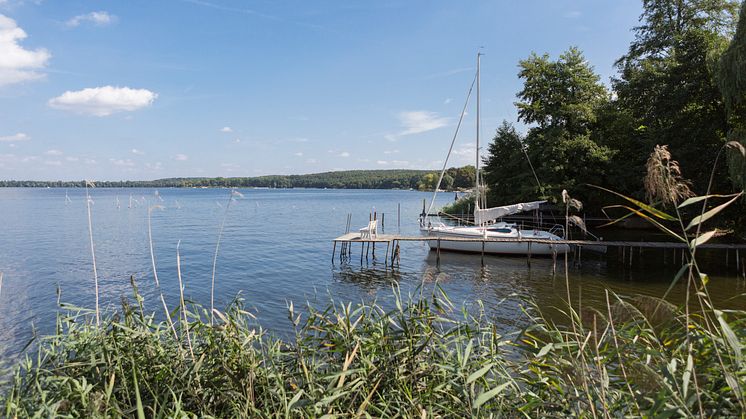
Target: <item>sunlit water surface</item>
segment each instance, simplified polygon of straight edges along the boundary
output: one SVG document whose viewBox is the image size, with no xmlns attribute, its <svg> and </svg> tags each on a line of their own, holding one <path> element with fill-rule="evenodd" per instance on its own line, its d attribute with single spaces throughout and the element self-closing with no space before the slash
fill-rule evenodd
<svg viewBox="0 0 746 419">
<path fill-rule="evenodd" d="M 411 191 L 366 190 L 284 190 L 248 189 L 228 207 L 231 192 L 226 189 L 161 189 L 157 197 L 154 189 L 92 189 L 92 225 L 102 307 L 115 311 L 123 298 L 133 295 L 129 277 L 134 276 L 151 312 L 159 310 L 148 239 L 148 207 L 159 205 L 152 212 L 152 236 L 158 276 L 169 307 L 178 306 L 176 250 L 180 241 L 181 266 L 186 298 L 209 307 L 213 260 L 220 222 L 225 215 L 225 226 L 217 259 L 215 300 L 220 309 L 240 294 L 263 326 L 283 335 L 288 329 L 287 302 L 323 304 L 332 298 L 339 301 L 391 301 L 392 286 L 399 286 L 403 294 L 414 293 L 422 283 L 429 290 L 437 281 L 455 304 L 473 307 L 481 300 L 500 331 L 509 332 L 527 324 L 520 307 L 530 300 L 542 308 L 561 307 L 567 294 L 562 260 L 554 276 L 551 259 L 532 259 L 530 270 L 524 257 L 486 257 L 482 268 L 479 256 L 443 253 L 439 269 L 434 255 L 423 242 L 402 243 L 400 265 L 393 269 L 384 265 L 385 246 L 377 248 L 377 258 L 360 259 L 360 247 L 355 246 L 349 262 L 332 261 L 332 239 L 343 233 L 348 212 L 352 214 L 352 228 L 365 226 L 372 210 L 385 215 L 384 232 L 418 235 L 417 217 L 430 194 Z M 41 334 L 52 332 L 59 300 L 79 307 L 94 308 L 95 293 L 84 189 L 19 189 L 0 189 L 0 270 L 4 275 L 0 297 L 0 360 L 15 358 L 34 333 Z M 569 286 L 574 298 L 586 306 L 602 306 L 607 288 L 626 297 L 641 293 L 662 296 L 678 268 L 671 263 L 663 264 L 663 254 L 647 255 L 636 269 L 622 268 L 615 257 L 595 257 L 584 253 L 581 266 L 570 266 Z M 743 308 L 744 282 L 723 268 L 709 285 L 714 299 L 725 307 Z M 682 301 L 684 288 L 674 287 L 671 299 Z M 439 205 L 453 199 L 452 194 L 441 194 Z"/>
</svg>

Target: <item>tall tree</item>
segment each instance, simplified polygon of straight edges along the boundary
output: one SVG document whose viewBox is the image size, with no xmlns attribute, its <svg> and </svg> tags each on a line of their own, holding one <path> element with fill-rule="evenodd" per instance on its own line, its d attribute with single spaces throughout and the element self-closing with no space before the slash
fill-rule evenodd
<svg viewBox="0 0 746 419">
<path fill-rule="evenodd" d="M 733 29 L 737 0 L 644 0 L 640 26 L 635 28 L 635 40 L 631 43 L 628 53 L 618 60 L 619 78 L 613 80 L 613 86 L 618 96 L 619 106 L 633 117 L 647 149 L 651 151 L 655 144 L 668 144 L 675 160 L 680 161 L 685 175 L 693 180 L 695 191 L 704 192 L 715 155 L 724 142 L 727 129 L 727 117 L 724 104 L 715 80 L 716 58 L 724 47 Z M 717 187 L 721 189 L 727 186 L 722 180 Z"/>
<path fill-rule="evenodd" d="M 741 6 L 737 28 L 734 36 L 726 51 L 721 56 L 719 66 L 718 82 L 730 119 L 730 128 L 729 139 L 738 141 L 746 147 L 746 1 Z M 746 162 L 743 157 L 734 151 L 731 151 L 728 161 L 729 175 L 734 185 L 740 189 L 746 189 Z"/>
<path fill-rule="evenodd" d="M 595 142 L 591 137 L 591 130 L 595 122 L 598 108 L 609 101 L 609 95 L 599 77 L 585 59 L 581 51 L 573 46 L 553 62 L 548 55 L 539 56 L 534 54 L 519 63 L 519 76 L 524 82 L 523 88 L 517 95 L 518 100 L 516 104 L 520 121 L 534 126 L 530 128 L 524 142 L 527 148 L 527 153 L 533 163 L 543 188 L 539 190 L 535 188 L 533 196 L 527 196 L 523 188 L 520 199 L 531 199 L 540 194 L 551 199 L 557 199 L 562 189 L 575 189 L 582 196 L 587 198 L 588 190 L 582 191 L 585 183 L 598 183 L 603 178 L 609 159 L 613 154 L 612 150 Z M 532 175 L 528 172 L 530 180 Z"/>
<path fill-rule="evenodd" d="M 489 187 L 488 194 L 488 200 L 491 205 L 502 205 L 536 198 L 542 195 L 533 178 L 530 167 L 523 151 L 524 139 L 509 122 L 503 120 L 488 148 L 488 153 L 484 160 L 484 180 Z"/>
</svg>

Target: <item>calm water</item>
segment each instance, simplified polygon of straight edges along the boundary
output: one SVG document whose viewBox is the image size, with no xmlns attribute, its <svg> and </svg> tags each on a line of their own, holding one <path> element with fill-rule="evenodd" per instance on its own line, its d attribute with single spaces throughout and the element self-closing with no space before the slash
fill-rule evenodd
<svg viewBox="0 0 746 419">
<path fill-rule="evenodd" d="M 344 300 L 390 299 L 392 285 L 398 284 L 406 294 L 422 283 L 441 283 L 456 303 L 472 304 L 478 300 L 484 301 L 501 330 L 511 330 L 525 323 L 519 308 L 522 298 L 532 298 L 542 307 L 561 306 L 566 285 L 562 276 L 552 277 L 551 260 L 535 258 L 528 270 L 525 258 L 486 257 L 486 266 L 481 268 L 478 256 L 444 253 L 438 270 L 434 256 L 424 243 L 402 243 L 401 266 L 394 270 L 383 268 L 383 249 L 378 249 L 380 260 L 360 261 L 357 247 L 350 264 L 331 263 L 332 239 L 343 233 L 347 213 L 353 214 L 353 229 L 366 225 L 370 210 L 385 214 L 385 231 L 418 234 L 416 220 L 424 199 L 431 194 L 409 191 L 353 190 L 241 190 L 244 196 L 230 205 L 218 259 L 216 282 L 216 306 L 222 308 L 239 292 L 264 326 L 281 333 L 287 329 L 286 302 Z M 152 189 L 92 189 L 92 219 L 102 307 L 117 308 L 123 296 L 131 296 L 130 275 L 135 277 L 151 311 L 158 311 L 148 241 L 147 216 L 149 204 L 164 206 L 152 212 L 152 226 L 158 275 L 170 306 L 177 306 L 176 247 L 179 240 L 186 297 L 209 306 L 212 259 L 220 223 L 231 192 L 224 189 L 161 189 L 159 199 Z M 0 304 L 0 359 L 16 356 L 35 330 L 43 334 L 53 330 L 59 288 L 62 302 L 93 309 L 94 293 L 84 189 L 0 189 L 0 269 L 4 274 Z M 605 286 L 623 295 L 646 294 L 662 296 L 677 268 L 662 265 L 662 256 L 648 256 L 643 267 L 630 272 L 620 268 L 613 259 L 584 257 L 582 267 L 571 269 L 571 289 L 588 305 L 598 305 L 603 299 Z M 726 306 L 743 308 L 744 280 L 722 275 L 713 277 L 710 288 L 716 300 Z M 401 229 L 397 228 L 397 204 L 401 204 Z M 681 298 L 682 287 L 675 288 L 672 298 Z M 451 194 L 442 194 L 441 204 L 453 199 Z"/>
</svg>

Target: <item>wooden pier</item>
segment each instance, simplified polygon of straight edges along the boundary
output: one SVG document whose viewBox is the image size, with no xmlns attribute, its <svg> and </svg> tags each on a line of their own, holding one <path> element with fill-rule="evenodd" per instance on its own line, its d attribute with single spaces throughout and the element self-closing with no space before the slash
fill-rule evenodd
<svg viewBox="0 0 746 419">
<path fill-rule="evenodd" d="M 673 260 L 678 260 L 677 251 L 681 251 L 681 261 L 685 259 L 685 250 L 689 248 L 688 243 L 674 242 L 642 241 L 570 240 L 553 240 L 526 238 L 491 238 L 473 237 L 475 238 L 436 236 L 409 236 L 397 234 L 375 234 L 370 237 L 361 237 L 361 233 L 349 232 L 332 240 L 334 244 L 332 260 L 335 261 L 337 244 L 340 244 L 339 260 L 351 259 L 351 245 L 357 243 L 361 244 L 360 258 L 362 263 L 364 257 L 367 257 L 372 247 L 372 254 L 375 259 L 376 244 L 386 244 L 384 263 L 393 265 L 399 260 L 400 242 L 439 242 L 436 248 L 438 264 L 440 260 L 440 241 L 478 242 L 482 243 L 493 242 L 563 244 L 570 245 L 576 258 L 579 258 L 583 248 L 595 248 L 602 246 L 609 248 L 617 248 L 622 261 L 626 264 L 628 260 L 632 264 L 633 253 L 635 249 L 640 253 L 644 249 L 659 249 L 664 251 L 664 263 L 666 263 L 666 250 L 673 250 Z M 726 250 L 726 266 L 730 265 L 730 253 L 735 253 L 735 266 L 738 273 L 746 278 L 746 257 L 741 258 L 741 251 L 746 249 L 746 244 L 706 243 L 697 246 L 697 250 L 708 249 L 715 249 Z M 527 254 L 529 265 L 531 255 Z M 482 263 L 484 263 L 484 253 L 482 253 Z"/>
</svg>

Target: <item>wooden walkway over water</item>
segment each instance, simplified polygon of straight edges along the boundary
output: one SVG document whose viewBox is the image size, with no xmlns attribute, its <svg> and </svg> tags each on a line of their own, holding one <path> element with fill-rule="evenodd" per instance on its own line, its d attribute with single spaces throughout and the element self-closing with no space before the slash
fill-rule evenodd
<svg viewBox="0 0 746 419">
<path fill-rule="evenodd" d="M 611 248 L 617 248 L 618 257 L 622 262 L 632 264 L 634 250 L 641 254 L 643 249 L 659 249 L 663 251 L 664 263 L 667 259 L 666 249 L 673 251 L 673 261 L 678 260 L 677 251 L 684 261 L 686 251 L 689 247 L 688 243 L 676 242 L 648 241 L 600 240 L 552 240 L 528 238 L 488 238 L 476 237 L 472 238 L 447 236 L 411 236 L 396 234 L 376 234 L 371 237 L 361 237 L 360 232 L 351 232 L 333 239 L 334 246 L 333 251 L 332 262 L 335 258 L 337 245 L 340 244 L 339 259 L 350 258 L 352 244 L 361 243 L 361 264 L 363 259 L 363 255 L 367 256 L 371 249 L 375 258 L 375 244 L 386 244 L 385 262 L 393 264 L 400 258 L 400 242 L 439 242 L 436 247 L 438 264 L 440 260 L 440 241 L 478 242 L 482 243 L 493 242 L 558 244 L 565 244 L 571 246 L 575 258 L 579 258 L 583 248 L 589 249 L 602 247 Z M 729 243 L 705 243 L 697 246 L 697 249 L 717 249 L 725 251 L 725 262 L 726 266 L 730 265 L 729 258 L 731 253 L 735 253 L 735 265 L 738 273 L 746 277 L 746 258 L 741 258 L 740 252 L 746 249 L 746 243 L 741 244 Z M 484 253 L 482 253 L 482 263 L 484 263 Z M 531 255 L 527 254 L 529 264 Z"/>
</svg>

